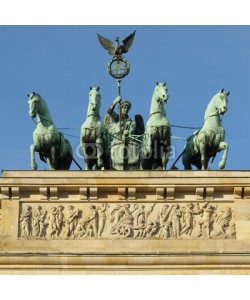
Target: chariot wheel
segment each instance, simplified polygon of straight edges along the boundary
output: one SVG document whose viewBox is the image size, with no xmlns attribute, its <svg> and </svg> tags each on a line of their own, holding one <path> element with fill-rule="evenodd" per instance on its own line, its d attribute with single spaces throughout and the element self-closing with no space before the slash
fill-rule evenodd
<svg viewBox="0 0 250 300">
<path fill-rule="evenodd" d="M 118 227 L 117 232 L 120 237 L 127 237 L 131 236 L 132 230 L 131 228 L 125 225 L 122 225 Z"/>
</svg>

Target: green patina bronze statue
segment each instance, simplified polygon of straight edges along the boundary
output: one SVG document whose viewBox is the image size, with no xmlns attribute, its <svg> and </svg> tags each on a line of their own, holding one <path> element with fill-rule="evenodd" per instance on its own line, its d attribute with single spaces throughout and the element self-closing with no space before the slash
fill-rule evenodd
<svg viewBox="0 0 250 300">
<path fill-rule="evenodd" d="M 224 152 L 222 158 L 219 164 L 219 169 L 224 169 L 226 162 L 229 145 L 224 141 L 225 137 L 225 131 L 221 124 L 221 117 L 227 110 L 228 100 L 228 96 L 230 92 L 227 92 L 222 88 L 212 99 L 209 103 L 205 112 L 204 120 L 204 124 L 201 130 L 195 132 L 192 136 L 188 138 L 183 155 L 182 160 L 185 170 L 192 170 L 192 165 L 196 166 L 200 170 L 205 170 L 208 168 L 208 164 L 211 157 L 215 157 L 216 153 L 224 149 Z"/>
<path fill-rule="evenodd" d="M 166 116 L 166 111 L 165 106 L 167 102 L 169 96 L 167 90 L 166 83 L 156 83 L 152 98 L 151 103 L 149 118 L 147 122 L 142 146 L 141 157 L 141 163 L 142 169 L 150 170 L 155 169 L 161 169 L 166 170 L 167 164 L 171 150 L 171 130 L 169 122 Z"/>
<path fill-rule="evenodd" d="M 122 97 L 118 96 L 113 102 L 109 108 L 106 115 L 105 119 L 109 118 L 109 122 L 106 125 L 109 133 L 111 137 L 111 159 L 112 169 L 121 170 L 138 170 L 140 166 L 140 155 L 141 137 L 144 132 L 144 123 L 143 119 L 141 115 L 136 115 L 134 120 L 129 116 L 129 112 L 131 108 L 131 102 L 127 100 L 122 101 Z M 118 115 L 114 110 L 118 103 L 120 107 L 120 112 Z"/>
<path fill-rule="evenodd" d="M 89 102 L 87 114 L 87 118 L 81 127 L 80 142 L 81 147 L 85 162 L 85 170 L 92 170 L 94 166 L 96 169 L 110 169 L 110 137 L 107 129 L 103 124 L 101 120 L 100 114 L 101 100 L 100 87 L 90 87 L 89 96 Z"/>
<path fill-rule="evenodd" d="M 144 122 L 141 115 L 136 115 L 134 121 L 128 114 L 131 107 L 131 102 L 127 100 L 122 101 L 121 92 L 121 79 L 128 75 L 130 70 L 130 66 L 127 60 L 121 55 L 127 53 L 133 42 L 135 34 L 135 31 L 124 39 L 121 45 L 117 36 L 115 46 L 110 39 L 105 38 L 99 34 L 97 34 L 99 42 L 108 53 L 113 56 L 112 60 L 108 63 L 108 73 L 117 80 L 118 92 L 118 97 L 113 102 L 108 110 L 104 120 L 105 125 L 111 137 L 111 168 L 118 170 L 138 170 L 140 167 L 140 155 L 141 139 L 144 132 Z M 117 104 L 119 104 L 119 113 L 116 113 L 114 110 Z"/>
<path fill-rule="evenodd" d="M 97 34 L 99 42 L 103 47 L 103 48 L 107 50 L 109 54 L 115 56 L 117 55 L 122 56 L 123 53 L 127 53 L 133 42 L 136 31 L 134 31 L 134 32 L 124 39 L 123 38 L 122 45 L 120 45 L 118 36 L 115 40 L 116 41 L 116 45 L 114 45 L 112 41 L 104 37 L 99 34 Z"/>
<path fill-rule="evenodd" d="M 114 134 L 120 134 L 120 129 L 122 134 L 127 131 L 126 135 L 128 134 L 132 134 L 134 133 L 135 123 L 129 116 L 128 114 L 131 108 L 131 102 L 127 100 L 123 101 L 122 100 L 121 96 L 118 96 L 113 102 L 107 112 L 110 116 L 112 120 L 113 124 L 113 130 Z M 114 110 L 115 106 L 119 103 L 121 106 L 121 115 L 117 114 Z"/>
<path fill-rule="evenodd" d="M 39 94 L 34 92 L 28 95 L 29 114 L 36 124 L 36 128 L 33 134 L 33 138 L 34 144 L 30 145 L 31 157 L 31 166 L 33 170 L 37 170 L 37 165 L 35 161 L 35 152 L 38 152 L 41 160 L 48 163 L 51 170 L 69 170 L 73 158 L 72 155 L 72 149 L 70 144 L 68 140 L 64 138 L 63 134 L 56 129 L 45 101 Z"/>
</svg>

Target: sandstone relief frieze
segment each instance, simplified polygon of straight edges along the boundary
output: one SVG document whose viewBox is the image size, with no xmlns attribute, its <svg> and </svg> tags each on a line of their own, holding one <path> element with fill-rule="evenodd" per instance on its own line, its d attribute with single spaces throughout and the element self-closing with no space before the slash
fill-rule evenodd
<svg viewBox="0 0 250 300">
<path fill-rule="evenodd" d="M 43 239 L 47 240 L 56 239 L 72 239 L 76 240 L 87 239 L 194 239 L 215 239 L 236 238 L 236 231 L 233 208 L 228 204 L 218 204 L 207 202 L 169 203 L 136 203 L 132 202 L 118 203 L 75 203 L 20 203 L 19 222 L 18 239 Z"/>
</svg>

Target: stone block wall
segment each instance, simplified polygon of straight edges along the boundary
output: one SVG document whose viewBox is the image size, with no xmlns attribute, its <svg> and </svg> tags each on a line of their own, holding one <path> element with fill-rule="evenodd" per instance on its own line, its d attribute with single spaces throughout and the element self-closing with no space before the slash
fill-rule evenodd
<svg viewBox="0 0 250 300">
<path fill-rule="evenodd" d="M 250 187 L 249 172 L 244 171 L 32 171 L 4 171 L 0 181 L 0 273 L 65 274 L 77 273 L 86 274 L 229 274 L 250 274 L 250 246 Z"/>
</svg>

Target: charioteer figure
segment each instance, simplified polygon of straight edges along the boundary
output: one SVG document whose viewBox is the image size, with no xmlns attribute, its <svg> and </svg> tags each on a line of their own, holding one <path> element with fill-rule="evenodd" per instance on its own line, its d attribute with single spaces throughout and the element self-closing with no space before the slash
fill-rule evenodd
<svg viewBox="0 0 250 300">
<path fill-rule="evenodd" d="M 122 100 L 121 96 L 118 96 L 113 102 L 111 106 L 109 108 L 107 112 L 111 118 L 112 119 L 113 127 L 113 131 L 114 135 L 120 134 L 123 135 L 123 134 L 127 135 L 134 134 L 135 128 L 135 121 L 129 116 L 129 112 L 131 108 L 131 102 L 127 100 L 123 101 Z M 120 115 L 115 112 L 115 108 L 118 103 L 120 103 L 121 107 L 121 111 Z"/>
</svg>

